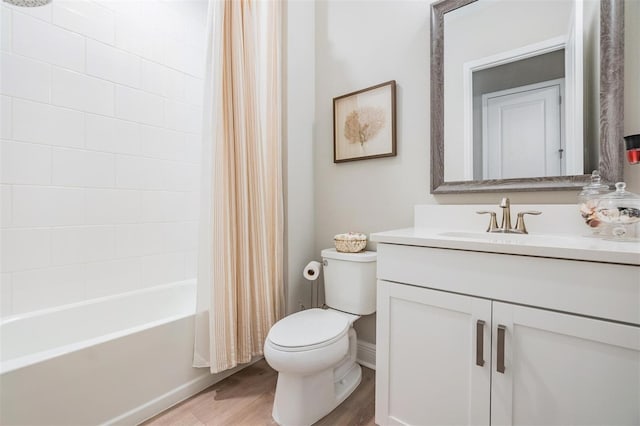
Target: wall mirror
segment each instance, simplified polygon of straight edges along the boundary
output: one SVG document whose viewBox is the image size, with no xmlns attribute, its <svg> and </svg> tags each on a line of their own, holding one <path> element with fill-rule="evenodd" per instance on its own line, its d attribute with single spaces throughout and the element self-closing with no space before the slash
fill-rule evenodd
<svg viewBox="0 0 640 426">
<path fill-rule="evenodd" d="M 611 183 L 622 179 L 623 153 L 622 135 L 623 117 L 623 0 L 443 0 L 433 4 L 431 10 L 431 193 L 444 193 L 576 189 L 586 184 L 592 170 L 598 169 L 606 182 Z"/>
</svg>

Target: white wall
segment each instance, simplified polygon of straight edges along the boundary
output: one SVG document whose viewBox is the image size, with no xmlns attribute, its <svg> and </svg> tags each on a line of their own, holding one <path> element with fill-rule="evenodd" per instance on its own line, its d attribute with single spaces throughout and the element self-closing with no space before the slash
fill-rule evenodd
<svg viewBox="0 0 640 426">
<path fill-rule="evenodd" d="M 18 8 L 2 3 L 1 162 L 1 315 L 6 316 L 188 278 L 195 277 L 199 155 L 202 90 L 202 70 L 206 1 L 121 1 L 55 0 L 49 5 L 36 8 Z"/>
<path fill-rule="evenodd" d="M 497 203 L 503 195 L 509 196 L 513 203 L 577 203 L 577 191 L 557 191 L 433 196 L 429 194 L 429 38 L 430 2 L 408 1 L 330 1 L 316 2 L 316 91 L 314 159 L 316 252 L 326 247 L 331 247 L 333 234 L 353 230 L 367 233 L 411 226 L 413 206 L 417 204 L 474 204 Z M 332 97 L 356 90 L 395 78 L 398 84 L 397 117 L 398 157 L 334 164 L 332 154 Z M 636 23 L 640 21 L 639 6 L 634 0 L 627 0 L 627 9 L 625 106 L 627 110 L 625 126 L 626 134 L 640 131 L 640 84 L 637 78 L 640 73 L 637 55 L 640 39 Z M 356 326 L 360 339 L 375 342 L 375 315 L 358 320 Z M 632 191 L 640 192 L 640 166 L 625 166 L 625 177 Z"/>
<path fill-rule="evenodd" d="M 286 267 L 285 278 L 287 290 L 287 299 L 286 304 L 288 313 L 298 311 L 301 303 L 306 307 L 311 306 L 311 284 L 302 278 L 302 270 L 309 260 L 319 259 L 319 253 L 314 250 L 314 226 L 315 216 L 313 190 L 313 155 L 315 67 L 315 53 L 313 47 L 315 38 L 314 3 L 310 1 L 290 1 L 285 3 L 286 11 L 284 41 L 285 39 L 284 75 L 285 93 L 283 97 L 286 109 L 284 142 L 285 150 L 285 163 L 286 241 L 285 247 Z"/>
</svg>

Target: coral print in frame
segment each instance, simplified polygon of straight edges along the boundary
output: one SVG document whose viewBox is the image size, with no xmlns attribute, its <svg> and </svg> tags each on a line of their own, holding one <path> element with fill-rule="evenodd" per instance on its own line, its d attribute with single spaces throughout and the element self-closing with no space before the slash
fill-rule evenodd
<svg viewBox="0 0 640 426">
<path fill-rule="evenodd" d="M 337 163 L 358 160 L 394 156 L 396 155 L 396 133 L 395 100 L 396 82 L 393 80 L 338 97 L 333 99 L 334 149 L 334 162 Z"/>
</svg>

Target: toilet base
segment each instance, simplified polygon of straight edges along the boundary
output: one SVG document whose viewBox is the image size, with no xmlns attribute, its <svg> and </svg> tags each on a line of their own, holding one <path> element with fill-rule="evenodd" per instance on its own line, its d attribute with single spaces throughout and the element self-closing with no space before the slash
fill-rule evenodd
<svg viewBox="0 0 640 426">
<path fill-rule="evenodd" d="M 361 383 L 362 371 L 360 365 L 354 362 L 342 377 L 335 377 L 335 372 L 341 369 L 331 369 L 309 376 L 303 377 L 279 373 L 272 415 L 274 420 L 281 426 L 300 426 L 311 425 L 331 412 L 347 398 L 357 387 Z"/>
</svg>

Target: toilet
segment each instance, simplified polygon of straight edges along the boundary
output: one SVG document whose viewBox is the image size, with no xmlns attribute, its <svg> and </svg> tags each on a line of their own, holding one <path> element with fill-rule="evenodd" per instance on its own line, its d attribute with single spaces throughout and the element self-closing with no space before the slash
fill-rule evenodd
<svg viewBox="0 0 640 426">
<path fill-rule="evenodd" d="M 323 263 L 325 298 L 328 309 L 315 308 L 301 311 L 288 316 L 279 321 L 271 328 L 265 341 L 264 356 L 269 365 L 278 372 L 277 384 L 272 415 L 275 421 L 282 426 L 296 426 L 311 425 L 329 413 L 346 399 L 361 382 L 361 366 L 356 363 L 357 337 L 352 325 L 360 316 L 374 313 L 376 309 L 376 253 L 368 251 L 357 253 L 342 253 L 332 249 L 326 249 L 321 252 Z"/>
</svg>

